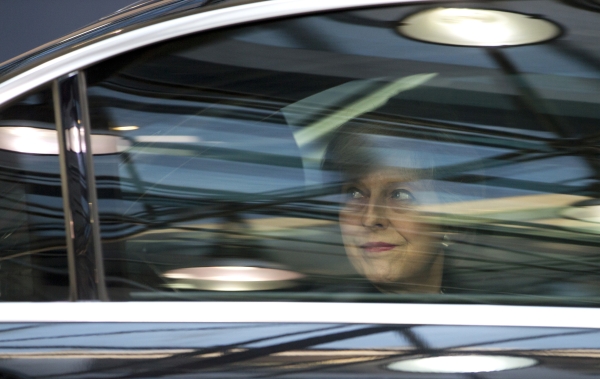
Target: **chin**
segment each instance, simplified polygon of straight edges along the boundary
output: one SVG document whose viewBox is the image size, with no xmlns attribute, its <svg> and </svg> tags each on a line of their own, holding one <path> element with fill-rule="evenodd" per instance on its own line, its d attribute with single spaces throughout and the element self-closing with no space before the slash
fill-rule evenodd
<svg viewBox="0 0 600 379">
<path fill-rule="evenodd" d="M 368 273 L 365 275 L 372 283 L 387 284 L 394 283 L 402 280 L 402 279 L 391 273 L 376 273 L 365 271 Z"/>
</svg>

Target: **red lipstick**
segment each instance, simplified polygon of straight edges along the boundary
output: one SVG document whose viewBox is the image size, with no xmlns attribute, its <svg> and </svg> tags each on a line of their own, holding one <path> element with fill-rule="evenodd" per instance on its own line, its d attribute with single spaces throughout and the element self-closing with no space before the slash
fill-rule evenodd
<svg viewBox="0 0 600 379">
<path fill-rule="evenodd" d="M 359 246 L 364 250 L 369 253 L 377 253 L 387 251 L 392 249 L 396 247 L 396 245 L 382 242 L 372 242 Z"/>
</svg>

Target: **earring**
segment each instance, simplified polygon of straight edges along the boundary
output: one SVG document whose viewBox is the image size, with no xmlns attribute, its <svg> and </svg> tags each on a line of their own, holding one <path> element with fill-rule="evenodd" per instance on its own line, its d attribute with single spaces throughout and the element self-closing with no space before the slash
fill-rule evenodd
<svg viewBox="0 0 600 379">
<path fill-rule="evenodd" d="M 444 234 L 441 244 L 446 248 L 450 246 L 452 242 L 450 238 L 447 234 Z"/>
</svg>

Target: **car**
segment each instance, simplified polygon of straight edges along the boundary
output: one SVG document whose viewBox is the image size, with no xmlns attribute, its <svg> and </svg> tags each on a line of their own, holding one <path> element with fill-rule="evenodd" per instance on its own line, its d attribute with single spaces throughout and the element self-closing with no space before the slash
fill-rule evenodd
<svg viewBox="0 0 600 379">
<path fill-rule="evenodd" d="M 600 169 L 598 124 L 600 120 L 600 7 L 595 0 L 450 1 L 360 0 L 285 0 L 255 1 L 166 0 L 138 2 L 76 32 L 2 64 L 0 74 L 0 378 L 63 378 L 238 377 L 324 378 L 597 377 L 600 346 Z"/>
</svg>

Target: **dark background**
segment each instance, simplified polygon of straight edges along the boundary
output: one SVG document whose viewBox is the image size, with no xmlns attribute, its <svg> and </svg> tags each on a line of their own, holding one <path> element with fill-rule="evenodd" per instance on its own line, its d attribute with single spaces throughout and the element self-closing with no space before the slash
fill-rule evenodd
<svg viewBox="0 0 600 379">
<path fill-rule="evenodd" d="M 137 0 L 0 0 L 0 63 L 45 43 L 51 41 L 93 22 L 102 17 L 135 2 Z"/>
</svg>

